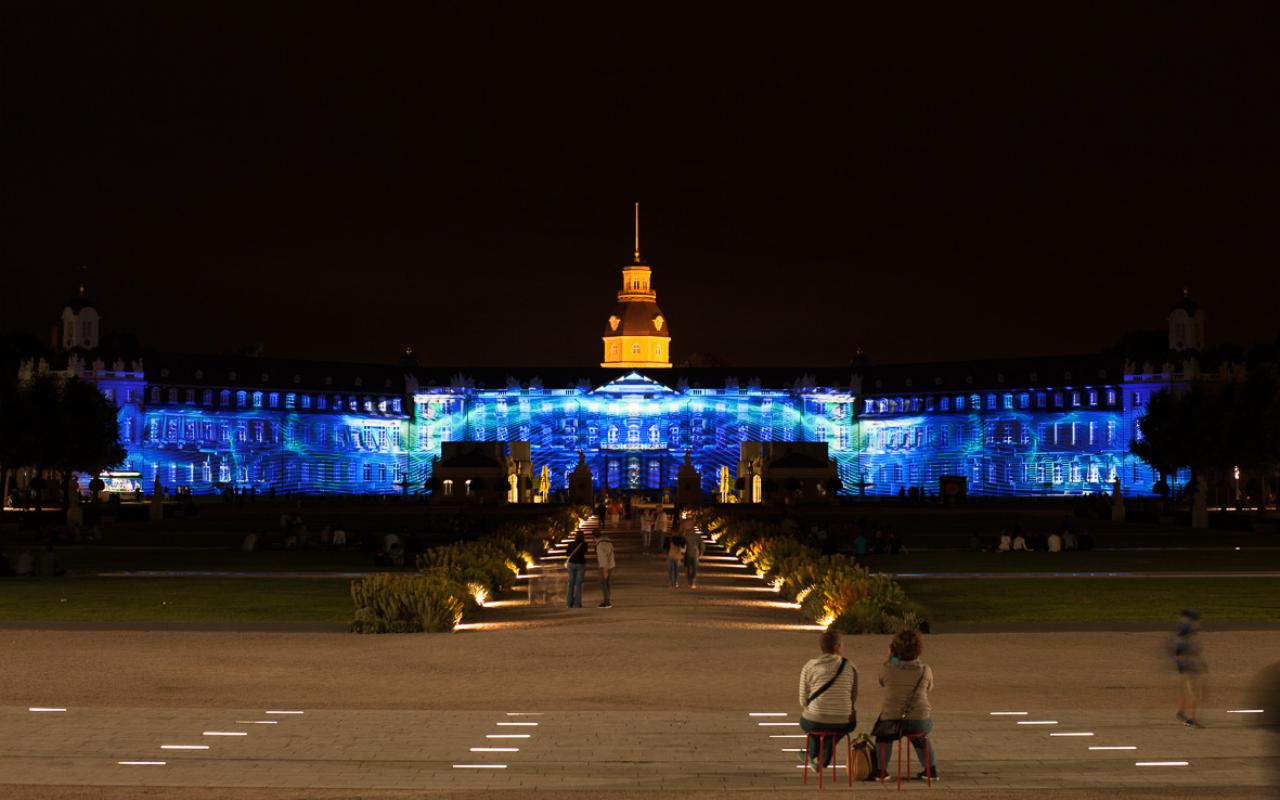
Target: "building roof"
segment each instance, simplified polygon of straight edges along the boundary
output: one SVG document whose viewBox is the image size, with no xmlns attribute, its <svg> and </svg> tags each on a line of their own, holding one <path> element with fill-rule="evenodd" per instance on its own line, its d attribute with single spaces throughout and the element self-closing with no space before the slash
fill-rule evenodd
<svg viewBox="0 0 1280 800">
<path fill-rule="evenodd" d="M 406 394 L 406 375 L 412 372 L 397 365 L 366 364 L 222 355 L 207 355 L 153 352 L 145 355 L 145 378 L 148 383 L 187 386 L 275 388 L 295 391 L 356 392 L 372 394 Z"/>
<path fill-rule="evenodd" d="M 502 466 L 500 462 L 479 449 L 474 449 L 457 455 L 442 458 L 437 462 L 439 466 L 449 468 L 493 468 Z"/>
<path fill-rule="evenodd" d="M 605 322 L 604 336 L 656 336 L 671 337 L 669 322 L 656 303 L 650 301 L 632 300 L 617 303 L 612 311 L 610 319 Z M 620 320 L 618 327 L 614 328 L 611 323 L 613 316 Z M 662 328 L 655 327 L 655 320 L 662 317 Z"/>
<path fill-rule="evenodd" d="M 1123 382 L 1124 357 L 1117 355 L 1095 354 L 1091 355 L 1029 358 L 991 359 L 967 361 L 862 366 L 857 369 L 862 378 L 862 391 L 867 394 L 951 392 L 984 389 L 1014 389 L 1024 387 L 1055 387 L 1114 384 Z"/>
</svg>

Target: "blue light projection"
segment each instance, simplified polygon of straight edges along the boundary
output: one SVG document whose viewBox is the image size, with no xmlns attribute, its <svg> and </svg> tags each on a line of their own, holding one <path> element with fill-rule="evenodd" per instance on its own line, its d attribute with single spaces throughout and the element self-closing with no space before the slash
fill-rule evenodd
<svg viewBox="0 0 1280 800">
<path fill-rule="evenodd" d="M 1107 492 L 1118 477 L 1127 493 L 1150 494 L 1157 476 L 1127 452 L 1135 424 L 1117 387 L 1069 393 L 1034 388 L 1016 392 L 868 398 L 835 388 L 767 389 L 730 383 L 723 389 L 672 388 L 635 372 L 598 387 L 545 389 L 533 382 L 504 389 L 479 389 L 466 385 L 417 389 L 404 398 L 339 398 L 230 388 L 185 398 L 150 386 L 144 403 L 142 380 L 103 388 L 120 405 L 121 439 L 129 454 L 124 468 L 137 470 L 147 491 L 156 477 L 167 487 L 187 487 L 195 495 L 231 487 L 304 494 L 421 493 L 444 441 L 529 441 L 535 474 L 548 466 L 553 492 L 563 490 L 581 451 L 598 487 L 658 491 L 673 486 L 686 453 L 701 474 L 704 491 L 715 493 L 721 466 L 736 476 L 743 442 L 825 442 L 847 495 L 894 495 L 914 487 L 933 494 L 941 476 L 964 476 L 970 493 L 984 495 L 1077 494 Z"/>
</svg>

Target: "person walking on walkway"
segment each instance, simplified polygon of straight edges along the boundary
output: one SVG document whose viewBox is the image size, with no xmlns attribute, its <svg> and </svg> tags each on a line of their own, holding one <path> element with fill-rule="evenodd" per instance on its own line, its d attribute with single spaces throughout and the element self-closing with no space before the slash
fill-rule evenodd
<svg viewBox="0 0 1280 800">
<path fill-rule="evenodd" d="M 686 547 L 684 555 L 684 563 L 688 582 L 691 589 L 696 589 L 696 584 L 698 563 L 703 550 L 703 544 L 700 533 L 696 528 L 695 522 L 691 516 L 684 516 L 679 522 L 679 532 L 686 542 Z"/>
<path fill-rule="evenodd" d="M 679 569 L 684 559 L 687 543 L 684 537 L 680 535 L 678 530 L 664 536 L 662 544 L 667 556 L 668 580 L 670 588 L 678 588 L 678 581 Z"/>
<path fill-rule="evenodd" d="M 806 736 L 806 756 L 813 768 L 820 771 L 831 763 L 836 745 L 843 737 L 853 732 L 856 726 L 856 703 L 858 691 L 858 672 L 856 666 L 843 657 L 841 637 L 836 631 L 825 631 L 819 635 L 820 656 L 810 660 L 802 668 L 799 685 L 799 700 L 802 710 L 799 726 L 807 733 L 836 733 L 835 737 Z"/>
<path fill-rule="evenodd" d="M 881 713 L 872 732 L 876 739 L 879 770 L 878 777 L 885 777 L 894 742 L 904 734 L 926 734 L 910 740 L 915 748 L 921 764 L 926 764 L 925 750 L 928 749 L 927 772 L 933 781 L 939 780 L 936 765 L 936 753 L 927 735 L 932 731 L 931 709 L 929 694 L 935 684 L 931 667 L 918 660 L 923 648 L 923 638 L 917 630 L 906 630 L 897 634 L 890 644 L 890 657 L 880 668 L 879 683 L 886 688 Z M 923 771 L 916 777 L 923 780 L 927 773 Z"/>
<path fill-rule="evenodd" d="M 1198 702 L 1203 694 L 1205 675 L 1207 665 L 1204 659 L 1201 645 L 1197 638 L 1199 627 L 1199 615 L 1195 610 L 1183 609 L 1177 628 L 1173 649 L 1175 665 L 1181 681 L 1181 695 L 1179 708 L 1176 716 L 1186 727 L 1203 728 L 1197 718 Z"/>
<path fill-rule="evenodd" d="M 579 529 L 569 547 L 566 560 L 568 573 L 567 594 L 566 602 L 568 608 L 582 608 L 582 594 L 588 547 L 583 532 Z"/>
<path fill-rule="evenodd" d="M 603 595 L 603 601 L 599 604 L 599 608 L 612 608 L 611 597 L 611 576 L 616 564 L 615 560 L 614 545 L 607 533 L 601 533 L 596 539 L 595 547 L 597 560 L 600 572 L 600 576 Z"/>
<path fill-rule="evenodd" d="M 640 524 L 642 535 L 642 549 L 647 552 L 652 548 L 653 542 L 653 535 L 655 524 L 654 514 L 652 508 L 646 508 L 642 510 L 640 517 Z"/>
</svg>

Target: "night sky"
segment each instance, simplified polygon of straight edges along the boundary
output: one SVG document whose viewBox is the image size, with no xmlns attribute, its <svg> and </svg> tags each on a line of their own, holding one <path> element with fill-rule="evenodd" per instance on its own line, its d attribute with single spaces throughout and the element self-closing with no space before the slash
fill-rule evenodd
<svg viewBox="0 0 1280 800">
<path fill-rule="evenodd" d="M 1210 343 L 1275 337 L 1280 327 L 1278 26 L 1261 3 L 843 5 L 840 16 L 800 3 L 434 3 L 196 2 L 75 4 L 7 2 L 0 14 L 4 290 L 0 292 L 0 329 L 44 336 L 88 264 L 88 284 L 109 329 L 131 331 L 152 348 L 221 353 L 259 342 L 268 356 L 391 362 L 410 344 L 425 365 L 593 365 L 631 247 L 632 201 L 641 201 L 641 238 L 678 360 L 696 351 L 739 365 L 840 365 L 861 345 L 875 362 L 1083 353 L 1103 348 L 1134 328 L 1158 328 L 1185 284 L 1206 308 Z"/>
</svg>

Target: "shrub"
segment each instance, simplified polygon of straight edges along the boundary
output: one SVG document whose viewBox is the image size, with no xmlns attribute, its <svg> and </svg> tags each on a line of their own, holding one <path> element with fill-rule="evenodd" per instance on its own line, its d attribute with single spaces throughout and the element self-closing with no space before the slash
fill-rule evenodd
<svg viewBox="0 0 1280 800">
<path fill-rule="evenodd" d="M 467 590 L 454 582 L 438 576 L 421 576 L 386 573 L 378 573 L 351 583 L 351 593 L 356 610 L 350 630 L 357 633 L 383 633 L 438 632 L 451 630 L 461 619 L 464 607 L 462 598 Z"/>
</svg>

